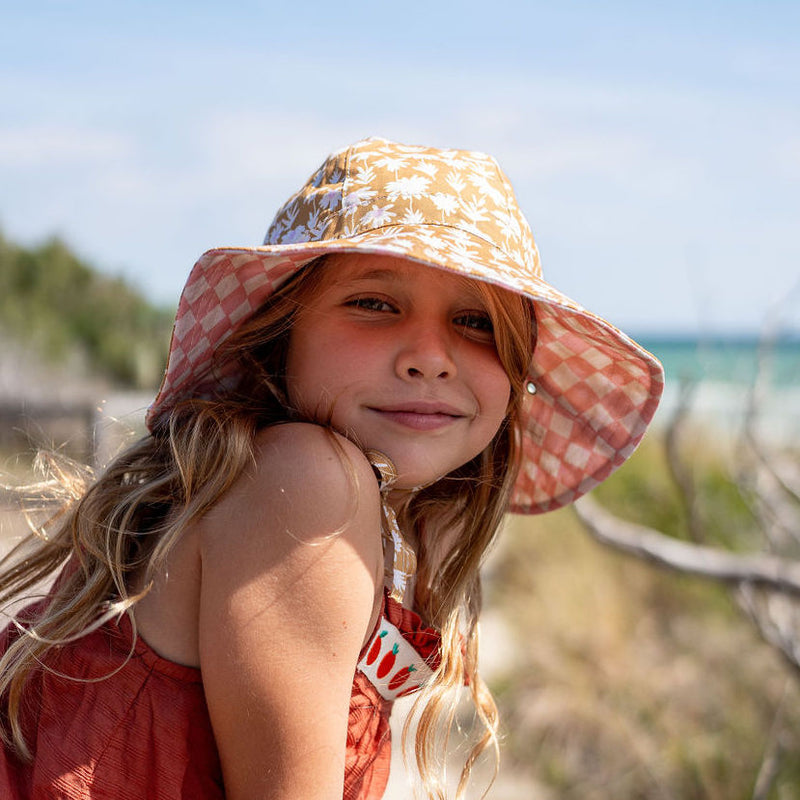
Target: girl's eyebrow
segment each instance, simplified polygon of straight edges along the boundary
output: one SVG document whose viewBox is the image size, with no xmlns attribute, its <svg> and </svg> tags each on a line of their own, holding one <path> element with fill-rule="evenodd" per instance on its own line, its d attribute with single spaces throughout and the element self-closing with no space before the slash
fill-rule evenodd
<svg viewBox="0 0 800 800">
<path fill-rule="evenodd" d="M 383 280 L 388 281 L 396 285 L 406 282 L 409 278 L 409 273 L 401 269 L 389 269 L 376 267 L 374 268 L 366 268 L 363 272 L 352 275 L 343 282 L 343 285 L 364 281 L 377 280 Z M 464 294 L 464 302 L 475 302 L 482 306 L 486 306 L 480 294 L 471 283 L 469 279 L 462 278 L 460 281 Z"/>
<path fill-rule="evenodd" d="M 368 269 L 363 272 L 350 276 L 350 281 L 367 280 L 389 280 L 396 283 L 403 279 L 403 275 L 396 270 L 375 268 L 373 269 Z"/>
</svg>

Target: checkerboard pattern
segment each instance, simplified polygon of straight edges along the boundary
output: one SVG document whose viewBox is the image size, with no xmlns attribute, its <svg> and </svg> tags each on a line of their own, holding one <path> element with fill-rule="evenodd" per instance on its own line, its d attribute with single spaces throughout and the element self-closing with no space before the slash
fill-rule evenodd
<svg viewBox="0 0 800 800">
<path fill-rule="evenodd" d="M 538 513 L 566 506 L 599 484 L 629 457 L 641 439 L 656 409 L 663 386 L 663 373 L 654 358 L 633 358 L 625 336 L 600 319 L 540 303 L 537 307 L 538 339 L 530 376 L 536 387 L 536 394 L 526 399 L 524 413 L 527 434 L 523 441 L 523 462 L 512 499 L 512 511 Z"/>
<path fill-rule="evenodd" d="M 212 395 L 220 381 L 235 381 L 236 376 L 208 375 L 214 350 L 296 270 L 325 253 L 350 252 L 395 255 L 506 287 L 531 297 L 536 309 L 538 341 L 529 373 L 537 391 L 524 400 L 523 463 L 512 500 L 512 511 L 536 514 L 566 506 L 606 478 L 634 451 L 652 418 L 663 388 L 663 370 L 656 359 L 611 325 L 585 309 L 544 281 L 536 247 L 529 227 L 517 205 L 511 185 L 493 159 L 480 153 L 408 146 L 371 138 L 332 155 L 278 212 L 262 247 L 213 249 L 204 254 L 194 266 L 180 300 L 165 378 L 146 419 L 151 430 L 182 397 Z"/>
</svg>

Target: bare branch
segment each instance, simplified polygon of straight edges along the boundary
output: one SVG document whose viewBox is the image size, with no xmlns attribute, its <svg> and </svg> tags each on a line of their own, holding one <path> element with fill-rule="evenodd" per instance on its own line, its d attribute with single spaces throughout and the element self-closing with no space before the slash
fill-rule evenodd
<svg viewBox="0 0 800 800">
<path fill-rule="evenodd" d="M 760 524 L 770 541 L 781 549 L 788 549 L 792 542 L 795 546 L 800 543 L 800 505 L 787 500 L 785 493 L 781 491 L 781 486 L 775 482 L 775 470 L 758 465 L 750 481 L 751 506 L 756 514 Z"/>
<path fill-rule="evenodd" d="M 800 486 L 797 482 L 797 471 L 794 469 L 794 482 L 779 470 L 775 461 L 765 450 L 756 429 L 757 420 L 766 394 L 769 388 L 769 368 L 782 327 L 784 314 L 794 298 L 800 296 L 800 279 L 786 295 L 780 298 L 768 314 L 759 341 L 756 362 L 756 372 L 748 393 L 741 442 L 743 448 L 753 453 L 758 461 L 768 470 L 789 498 L 796 502 L 800 502 Z"/>
<path fill-rule="evenodd" d="M 760 603 L 758 594 L 752 585 L 741 584 L 736 594 L 737 602 L 756 626 L 763 639 L 780 653 L 786 661 L 796 672 L 800 673 L 800 645 L 797 634 L 797 609 L 792 600 L 784 595 L 769 592 L 765 602 L 763 597 Z"/>
<path fill-rule="evenodd" d="M 650 528 L 620 519 L 604 509 L 588 496 L 573 505 L 579 517 L 598 541 L 644 559 L 678 571 L 732 584 L 749 583 L 800 595 L 800 563 L 765 554 L 740 555 L 701 545 L 680 541 Z"/>
<path fill-rule="evenodd" d="M 693 477 L 679 453 L 679 442 L 689 411 L 692 397 L 696 389 L 696 384 L 691 381 L 681 381 L 679 399 L 666 430 L 665 439 L 665 446 L 668 468 L 672 479 L 680 491 L 679 496 L 686 512 L 689 535 L 692 541 L 699 543 L 703 540 L 703 525 L 699 514 L 696 489 Z"/>
<path fill-rule="evenodd" d="M 784 753 L 782 738 L 784 722 L 783 718 L 784 708 L 788 686 L 787 682 L 773 719 L 761 765 L 755 783 L 751 800 L 767 800 L 779 771 L 781 759 Z"/>
<path fill-rule="evenodd" d="M 800 503 L 800 488 L 797 484 L 797 475 L 788 475 L 789 469 L 785 464 L 781 464 L 775 456 L 767 452 L 759 440 L 751 432 L 747 434 L 746 444 L 760 466 L 769 472 L 770 476 L 788 499 L 796 503 Z"/>
</svg>

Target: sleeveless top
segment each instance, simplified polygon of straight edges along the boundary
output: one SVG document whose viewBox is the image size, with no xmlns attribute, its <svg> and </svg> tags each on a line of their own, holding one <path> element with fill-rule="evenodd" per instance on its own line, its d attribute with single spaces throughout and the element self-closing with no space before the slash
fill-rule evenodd
<svg viewBox="0 0 800 800">
<path fill-rule="evenodd" d="M 45 669 L 35 670 L 26 688 L 21 720 L 34 761 L 23 764 L 5 747 L 0 758 L 0 796 L 6 800 L 43 800 L 57 797 L 72 800 L 142 800 L 146 798 L 198 800 L 219 800 L 225 797 L 220 764 L 203 691 L 200 670 L 172 662 L 156 654 L 140 636 L 133 642 L 131 622 L 126 615 L 75 641 L 52 650 Z M 403 607 L 385 591 L 379 622 L 361 654 L 354 677 L 347 730 L 344 800 L 376 800 L 382 796 L 388 779 L 391 746 L 389 716 L 394 698 L 416 691 L 438 665 L 440 638 L 436 631 L 425 626 L 417 614 Z M 0 635 L 1 652 L 20 633 L 10 625 Z M 46 599 L 19 615 L 29 620 Z"/>
</svg>

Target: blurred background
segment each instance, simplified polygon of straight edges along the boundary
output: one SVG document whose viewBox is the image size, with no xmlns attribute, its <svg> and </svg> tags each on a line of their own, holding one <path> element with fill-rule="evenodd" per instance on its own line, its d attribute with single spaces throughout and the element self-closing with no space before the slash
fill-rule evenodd
<svg viewBox="0 0 800 800">
<path fill-rule="evenodd" d="M 259 244 L 276 209 L 332 150 L 365 136 L 488 151 L 505 167 L 538 240 L 546 278 L 638 340 L 664 360 L 669 385 L 655 425 L 635 458 L 593 495 L 607 508 L 679 540 L 736 553 L 768 553 L 795 561 L 797 529 L 778 541 L 758 510 L 767 497 L 741 442 L 753 442 L 793 495 L 800 429 L 800 4 L 796 0 L 663 2 L 480 2 L 330 3 L 33 0 L 24 4 L 0 1 L 0 454 L 5 483 L 27 480 L 35 447 L 45 445 L 100 465 L 127 439 L 141 433 L 141 418 L 160 380 L 178 294 L 195 259 L 210 246 Z M 486 673 L 504 713 L 503 765 L 492 798 L 800 798 L 799 668 L 744 607 L 742 589 L 659 569 L 594 541 L 571 510 L 512 522 L 487 570 Z M 7 541 L 18 534 L 17 516 L 0 516 Z M 787 605 L 782 635 L 791 639 L 796 610 Z M 409 796 L 399 767 L 391 791 Z"/>
</svg>

